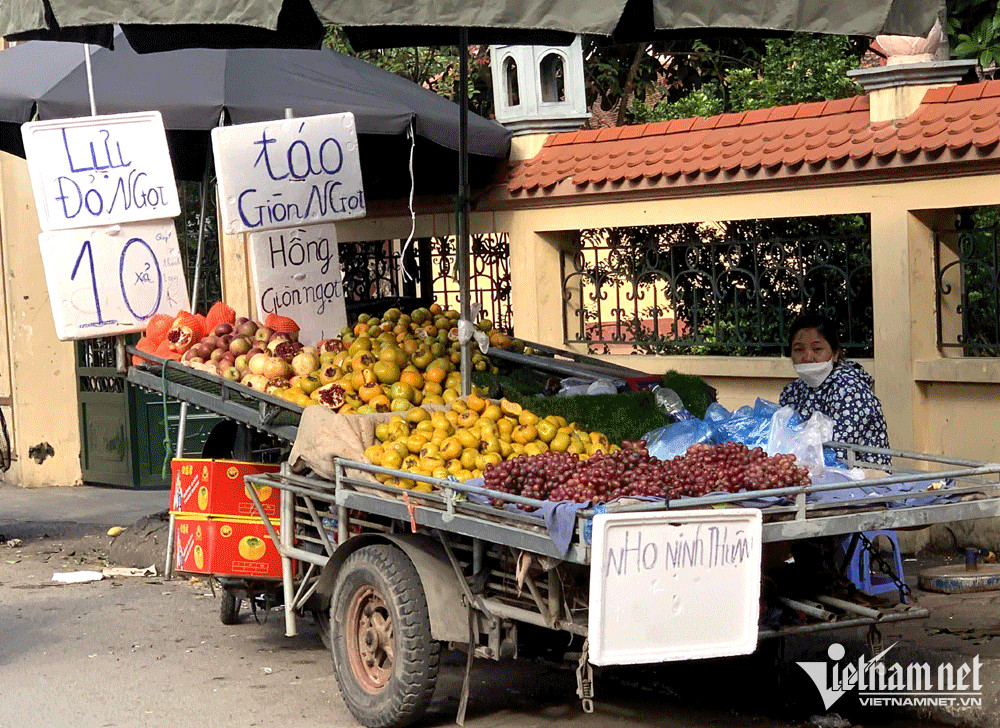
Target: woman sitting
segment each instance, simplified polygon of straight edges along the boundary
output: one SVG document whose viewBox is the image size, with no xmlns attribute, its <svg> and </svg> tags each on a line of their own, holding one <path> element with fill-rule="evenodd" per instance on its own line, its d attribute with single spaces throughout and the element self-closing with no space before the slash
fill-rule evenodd
<svg viewBox="0 0 1000 728">
<path fill-rule="evenodd" d="M 834 420 L 833 439 L 848 443 L 881 448 L 889 448 L 886 424 L 880 402 L 873 391 L 874 379 L 860 365 L 844 358 L 836 328 L 827 317 L 808 314 L 800 317 L 792 323 L 789 333 L 792 363 L 799 378 L 784 387 L 779 400 L 780 405 L 791 405 L 804 420 L 818 411 Z M 858 453 L 858 459 L 877 464 L 890 464 L 891 459 L 885 455 Z M 844 450 L 838 449 L 837 456 L 844 457 Z"/>
</svg>

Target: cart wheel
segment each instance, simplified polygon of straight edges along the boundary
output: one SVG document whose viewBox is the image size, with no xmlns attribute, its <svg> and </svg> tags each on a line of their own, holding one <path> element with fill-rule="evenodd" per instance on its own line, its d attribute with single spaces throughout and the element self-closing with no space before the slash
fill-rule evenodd
<svg viewBox="0 0 1000 728">
<path fill-rule="evenodd" d="M 237 624 L 239 620 L 239 615 L 242 599 L 237 595 L 236 590 L 228 588 L 224 588 L 222 594 L 220 612 L 220 617 L 222 624 L 229 625 Z"/>
<path fill-rule="evenodd" d="M 317 624 L 322 642 L 327 649 L 331 649 L 330 628 L 330 613 L 328 609 L 317 609 L 312 610 L 312 614 Z"/>
<path fill-rule="evenodd" d="M 440 643 L 432 639 L 425 595 L 416 569 L 402 551 L 390 545 L 375 545 L 362 548 L 350 555 L 339 570 L 331 601 L 330 637 L 333 665 L 343 699 L 355 719 L 368 728 L 400 728 L 422 717 L 431 699 L 439 667 Z"/>
</svg>

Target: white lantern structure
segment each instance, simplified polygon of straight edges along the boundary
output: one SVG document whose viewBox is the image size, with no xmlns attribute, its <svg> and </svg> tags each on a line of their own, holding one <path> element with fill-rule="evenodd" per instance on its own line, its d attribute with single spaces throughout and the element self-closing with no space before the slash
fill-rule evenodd
<svg viewBox="0 0 1000 728">
<path fill-rule="evenodd" d="M 512 131 L 515 135 L 559 132 L 579 129 L 589 118 L 586 103 L 581 39 L 578 35 L 570 46 L 524 46 L 506 45 L 490 47 L 492 80 L 496 120 Z"/>
</svg>

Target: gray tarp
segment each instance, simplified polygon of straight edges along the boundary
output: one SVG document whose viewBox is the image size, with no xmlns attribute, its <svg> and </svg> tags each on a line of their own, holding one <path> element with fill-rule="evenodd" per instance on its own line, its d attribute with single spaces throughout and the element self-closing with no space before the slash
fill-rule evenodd
<svg viewBox="0 0 1000 728">
<path fill-rule="evenodd" d="M 154 31 L 145 36 L 151 46 L 164 47 L 241 43 L 239 37 L 256 27 L 274 35 L 243 39 L 242 43 L 281 45 L 292 44 L 315 45 L 321 36 L 322 23 L 372 29 L 372 37 L 381 37 L 386 45 L 455 44 L 455 28 L 469 28 L 471 42 L 526 42 L 524 31 L 554 31 L 614 36 L 620 40 L 649 39 L 658 32 L 704 34 L 726 29 L 753 31 L 799 31 L 870 36 L 885 33 L 924 35 L 935 21 L 939 0 L 633 0 L 434 0 L 283 0 L 187 0 L 179 3 L 160 0 L 3 0 L 0 4 L 0 34 L 7 36 L 40 31 L 54 33 L 84 26 L 107 28 L 114 24 L 126 25 L 126 31 Z M 170 38 L 154 37 L 161 32 Z"/>
</svg>

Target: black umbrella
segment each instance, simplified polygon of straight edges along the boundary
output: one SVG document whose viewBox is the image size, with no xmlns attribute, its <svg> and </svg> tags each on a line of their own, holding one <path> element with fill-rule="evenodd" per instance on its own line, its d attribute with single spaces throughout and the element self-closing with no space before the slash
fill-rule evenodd
<svg viewBox="0 0 1000 728">
<path fill-rule="evenodd" d="M 355 114 L 366 194 L 371 199 L 404 197 L 410 189 L 408 129 L 415 130 L 415 190 L 422 195 L 455 191 L 459 128 L 458 107 L 454 103 L 414 83 L 358 59 L 327 49 L 316 51 L 260 48 L 223 50 L 193 49 L 138 55 L 119 34 L 114 51 L 92 46 L 90 50 L 96 108 L 102 114 L 155 109 L 162 113 L 178 178 L 201 179 L 209 144 L 209 131 L 223 121 L 235 124 L 281 119 L 289 107 L 297 117 L 350 111 Z M 78 43 L 28 41 L 0 53 L 0 149 L 23 155 L 19 125 L 36 117 L 42 120 L 90 115 L 84 52 Z M 507 157 L 511 134 L 496 122 L 470 115 L 469 152 L 477 183 L 489 180 L 498 161 Z"/>
</svg>

